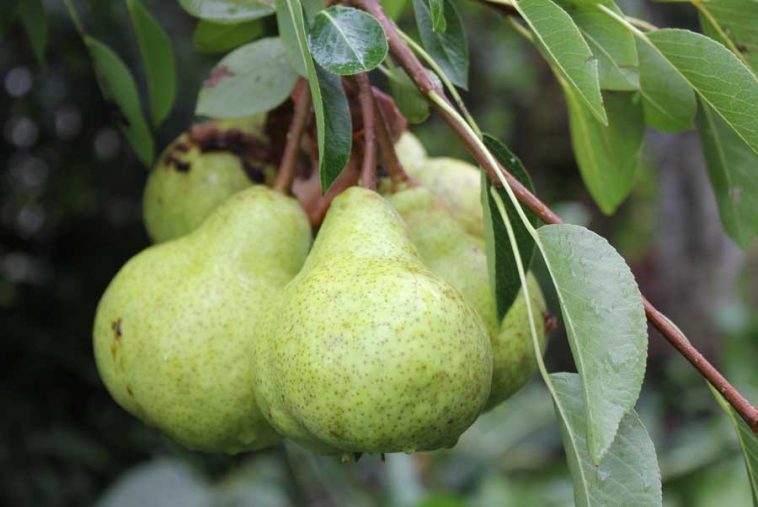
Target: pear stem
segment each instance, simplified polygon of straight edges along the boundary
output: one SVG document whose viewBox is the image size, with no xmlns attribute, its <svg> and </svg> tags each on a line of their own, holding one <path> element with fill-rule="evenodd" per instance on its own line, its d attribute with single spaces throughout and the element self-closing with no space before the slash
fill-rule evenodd
<svg viewBox="0 0 758 507">
<path fill-rule="evenodd" d="M 498 174 L 504 178 L 519 201 L 531 210 L 544 222 L 550 224 L 564 223 L 559 216 L 511 175 L 501 164 L 493 162 L 494 158 L 460 116 L 451 112 L 456 110 L 403 39 L 395 25 L 386 15 L 378 0 L 352 0 L 353 5 L 373 15 L 383 27 L 389 43 L 391 53 L 404 69 L 419 90 L 436 109 L 442 118 L 461 140 L 468 150 L 485 170 L 494 186 L 501 187 Z M 670 320 L 643 297 L 643 301 L 647 318 L 676 350 L 692 364 L 696 369 L 726 400 L 749 426 L 758 435 L 758 409 L 754 406 L 694 347 L 690 341 Z"/>
<path fill-rule="evenodd" d="M 312 226 L 316 226 L 320 225 L 334 198 L 348 188 L 355 185 L 358 181 L 361 174 L 358 168 L 359 162 L 357 152 L 354 151 L 345 167 L 329 188 L 325 195 L 320 198 L 313 210 L 309 212 L 309 219 Z"/>
<path fill-rule="evenodd" d="M 389 133 L 388 123 L 384 113 L 380 107 L 375 103 L 377 126 L 376 131 L 379 150 L 382 163 L 389 172 L 393 192 L 397 190 L 398 184 L 405 183 L 412 187 L 417 187 L 417 182 L 407 174 L 398 157 Z"/>
<path fill-rule="evenodd" d="M 375 105 L 370 83 L 369 79 L 367 74 L 364 73 L 353 76 L 358 88 L 358 98 L 360 106 L 363 123 L 363 135 L 364 139 L 363 156 L 361 171 L 361 182 L 364 187 L 370 189 L 376 189 L 376 133 L 377 135 L 376 122 Z"/>
<path fill-rule="evenodd" d="M 300 142 L 311 112 L 311 98 L 310 91 L 305 80 L 300 78 L 293 92 L 294 110 L 292 120 L 290 124 L 283 154 L 277 173 L 273 188 L 278 191 L 285 193 L 289 193 L 294 179 L 298 156 L 300 149 Z"/>
</svg>

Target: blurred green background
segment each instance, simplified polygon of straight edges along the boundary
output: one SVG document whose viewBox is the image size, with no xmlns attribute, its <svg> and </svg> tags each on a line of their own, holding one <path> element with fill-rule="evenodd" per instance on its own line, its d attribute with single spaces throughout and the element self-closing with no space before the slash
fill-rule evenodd
<svg viewBox="0 0 758 507">
<path fill-rule="evenodd" d="M 348 506 L 449 507 L 469 505 L 560 506 L 573 504 L 572 489 L 549 396 L 538 381 L 473 425 L 453 450 L 411 455 L 365 456 L 356 464 L 344 464 L 289 445 L 235 457 L 202 455 L 185 450 L 125 413 L 112 401 L 97 377 L 91 349 L 91 327 L 96 303 L 111 277 L 127 259 L 149 244 L 141 220 L 141 191 L 147 174 L 112 125 L 83 46 L 59 1 L 48 1 L 51 42 L 44 69 L 37 64 L 21 27 L 11 27 L 0 40 L 0 367 L 0 506 Z M 614 217 L 601 216 L 582 185 L 571 151 L 564 103 L 559 88 L 536 52 L 492 12 L 469 1 L 462 5 L 471 40 L 471 89 L 464 96 L 484 128 L 510 144 L 533 175 L 539 195 L 569 221 L 584 224 L 604 235 L 626 256 L 642 288 L 753 401 L 758 400 L 758 241 L 742 252 L 723 233 L 694 132 L 668 136 L 649 131 L 646 140 L 646 163 L 633 194 Z M 638 408 L 658 448 L 666 506 L 749 506 L 748 482 L 733 432 L 701 378 L 656 332 L 651 332 L 649 366 Z M 168 123 L 157 133 L 159 148 L 189 125 L 199 85 L 217 58 L 196 54 L 191 41 L 195 22 L 173 2 L 145 1 L 171 35 L 176 53 L 180 85 L 177 106 Z M 138 50 L 121 0 L 79 2 L 87 29 L 112 46 L 141 79 Z M 696 28 L 696 18 L 686 5 L 667 6 L 625 2 L 625 10 L 663 25 Z M 414 129 L 433 155 L 465 156 L 462 148 L 441 123 L 434 119 Z M 573 369 L 563 333 L 556 329 L 546 358 L 552 371 Z"/>
</svg>

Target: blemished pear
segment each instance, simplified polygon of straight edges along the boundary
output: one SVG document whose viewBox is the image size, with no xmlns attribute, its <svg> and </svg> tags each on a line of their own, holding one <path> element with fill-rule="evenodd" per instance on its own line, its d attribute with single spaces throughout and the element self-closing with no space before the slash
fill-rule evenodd
<svg viewBox="0 0 758 507">
<path fill-rule="evenodd" d="M 94 352 L 100 375 L 110 393 L 123 408 L 190 448 L 203 451 L 233 453 L 267 446 L 281 439 L 259 411 L 253 389 L 253 356 L 255 342 L 261 338 L 262 324 L 271 312 L 277 295 L 303 266 L 311 240 L 310 224 L 296 201 L 263 186 L 254 186 L 231 197 L 195 231 L 178 239 L 150 247 L 129 260 L 111 282 L 99 303 L 94 326 Z"/>
<path fill-rule="evenodd" d="M 184 133 L 171 143 L 160 157 L 158 162 L 150 172 L 143 196 L 143 215 L 146 228 L 151 239 L 158 243 L 182 236 L 194 230 L 227 198 L 253 184 L 245 168 L 245 162 L 250 168 L 251 160 L 244 162 L 238 153 L 219 148 L 209 149 L 194 142 L 188 133 Z M 256 136 L 265 142 L 263 133 L 264 117 L 260 115 L 246 118 L 213 122 L 214 127 L 221 132 L 234 130 L 249 136 Z M 259 179 L 265 178 L 265 168 L 263 162 L 255 162 L 259 170 Z"/>
<path fill-rule="evenodd" d="M 302 271 L 286 287 L 267 329 L 269 339 L 258 341 L 260 350 L 255 356 L 257 394 L 262 411 L 279 432 L 308 447 L 326 453 L 382 453 L 430 450 L 454 445 L 460 435 L 475 420 L 489 397 L 492 366 L 491 346 L 483 323 L 458 292 L 425 267 L 408 237 L 402 219 L 383 197 L 372 191 L 354 186 L 334 199 Z"/>
<path fill-rule="evenodd" d="M 487 328 L 492 343 L 493 361 L 492 387 L 486 408 L 491 408 L 508 398 L 525 385 L 534 375 L 537 367 L 534 356 L 525 298 L 521 292 L 502 320 L 498 320 L 494 296 L 490 287 L 486 255 L 481 240 L 469 234 L 458 221 L 453 218 L 445 203 L 426 188 L 418 187 L 403 190 L 387 198 L 400 213 L 407 225 L 409 235 L 427 267 L 458 290 L 479 315 Z M 537 333 L 543 354 L 546 344 L 543 315 L 546 311 L 546 306 L 537 281 L 530 272 L 527 277 Z"/>
</svg>

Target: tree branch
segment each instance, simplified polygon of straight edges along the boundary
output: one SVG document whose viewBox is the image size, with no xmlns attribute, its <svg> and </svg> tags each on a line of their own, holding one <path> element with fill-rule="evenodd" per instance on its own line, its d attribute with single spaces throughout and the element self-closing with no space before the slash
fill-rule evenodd
<svg viewBox="0 0 758 507">
<path fill-rule="evenodd" d="M 459 121 L 456 117 L 432 99 L 436 96 L 449 104 L 442 91 L 435 84 L 429 76 L 426 70 L 405 43 L 392 21 L 388 19 L 377 0 L 352 0 L 355 5 L 373 15 L 382 25 L 386 33 L 392 54 L 409 75 L 421 93 L 427 97 L 440 115 L 462 141 L 470 153 L 487 172 L 493 185 L 500 186 L 496 175 L 498 171 L 503 175 L 519 201 L 538 215 L 543 222 L 551 224 L 563 223 L 560 217 L 522 185 L 500 164 L 493 164 L 488 153 L 481 148 L 481 143 Z M 685 335 L 648 301 L 643 298 L 647 318 L 672 345 L 716 388 L 747 423 L 754 433 L 758 434 L 758 411 L 690 342 Z"/>
<path fill-rule="evenodd" d="M 395 191 L 398 184 L 404 182 L 412 186 L 417 186 L 416 181 L 408 175 L 398 157 L 389 132 L 388 122 L 381 108 L 375 103 L 375 107 L 377 122 L 377 127 L 376 131 L 377 135 L 378 145 L 382 163 L 390 175 L 392 190 Z"/>
<path fill-rule="evenodd" d="M 292 120 L 289 127 L 287 138 L 282 158 L 277 173 L 276 179 L 273 186 L 277 190 L 285 193 L 289 193 L 295 173 L 297 158 L 299 152 L 301 139 L 311 112 L 311 101 L 310 90 L 305 84 L 305 80 L 301 78 L 298 82 L 293 93 L 294 109 Z"/>
<path fill-rule="evenodd" d="M 369 79 L 367 74 L 363 73 L 353 76 L 358 86 L 358 98 L 362 115 L 364 146 L 363 149 L 363 159 L 361 171 L 361 176 L 362 184 L 365 188 L 376 189 L 376 126 L 375 105 L 370 83 Z"/>
</svg>

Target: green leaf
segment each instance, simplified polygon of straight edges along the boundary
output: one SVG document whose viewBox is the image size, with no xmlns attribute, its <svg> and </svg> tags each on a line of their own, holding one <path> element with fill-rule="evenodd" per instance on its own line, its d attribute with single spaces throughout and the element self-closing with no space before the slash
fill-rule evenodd
<svg viewBox="0 0 758 507">
<path fill-rule="evenodd" d="M 607 124 L 607 119 L 603 104 L 599 81 L 598 64 L 579 29 L 566 12 L 550 0 L 519 0 L 515 5 L 534 33 L 546 56 L 557 68 L 561 75 L 576 92 L 580 99 L 601 123 Z"/>
<path fill-rule="evenodd" d="M 602 125 L 575 96 L 573 89 L 563 86 L 568 108 L 571 139 L 578 166 L 586 186 L 602 211 L 607 214 L 613 213 L 629 194 L 634 186 L 636 173 L 640 163 L 640 155 L 644 134 L 644 123 L 642 107 L 638 95 L 626 92 L 606 92 L 605 97 L 605 105 L 608 121 L 608 126 Z"/>
<path fill-rule="evenodd" d="M 758 506 L 758 436 L 755 435 L 747 424 L 735 411 L 723 397 L 713 387 L 709 385 L 712 393 L 718 403 L 728 416 L 736 431 L 745 462 L 753 499 L 754 506 Z"/>
<path fill-rule="evenodd" d="M 387 38 L 382 27 L 374 17 L 363 11 L 348 7 L 334 6 L 320 11 L 316 16 L 312 25 L 310 41 L 311 54 L 317 63 L 330 72 L 340 75 L 350 75 L 370 71 L 379 65 L 386 57 L 388 50 Z"/>
<path fill-rule="evenodd" d="M 639 395 L 645 371 L 647 347 L 647 329 L 641 295 L 631 272 L 624 260 L 605 239 L 581 226 L 563 224 L 544 226 L 538 229 L 542 252 L 556 288 L 561 305 L 563 319 L 572 353 L 582 381 L 585 409 L 587 441 L 592 462 L 598 464 L 611 446 L 622 418 L 634 405 Z"/>
<path fill-rule="evenodd" d="M 654 48 L 647 44 L 641 42 L 637 44 L 640 70 L 640 90 L 645 120 L 647 124 L 663 132 L 677 132 L 686 130 L 692 127 L 697 106 L 696 97 L 693 89 L 672 64 L 667 60 Z"/>
<path fill-rule="evenodd" d="M 383 8 L 385 13 L 389 18 L 393 20 L 397 20 L 405 9 L 407 4 L 407 0 L 381 0 L 381 4 Z"/>
<path fill-rule="evenodd" d="M 291 35 L 300 55 L 300 64 L 307 74 L 316 121 L 319 155 L 319 173 L 323 192 L 326 192 L 347 163 L 352 147 L 352 126 L 348 102 L 339 77 L 322 69 L 315 64 L 308 48 L 306 28 L 302 5 L 299 0 L 277 0 L 277 17 L 288 17 L 285 21 L 291 28 Z"/>
<path fill-rule="evenodd" d="M 152 136 L 142 112 L 138 91 L 133 77 L 128 68 L 114 51 L 97 39 L 86 36 L 85 41 L 90 53 L 100 88 L 115 118 L 116 123 L 144 166 L 150 166 L 152 162 L 154 153 L 154 144 Z"/>
<path fill-rule="evenodd" d="M 724 122 L 708 105 L 701 103 L 697 124 L 711 182 L 715 195 L 723 225 L 730 236 L 740 245 L 745 247 L 753 236 L 758 235 L 758 157 Z"/>
<path fill-rule="evenodd" d="M 469 53 L 467 40 L 463 23 L 456 6 L 451 0 L 445 0 L 444 14 L 446 27 L 445 31 L 435 31 L 431 12 L 425 0 L 412 0 L 419 34 L 425 49 L 440 67 L 451 82 L 460 87 L 466 89 L 468 85 Z"/>
<path fill-rule="evenodd" d="M 521 289 L 519 274 L 506 228 L 491 192 L 492 185 L 484 170 L 482 173 L 482 200 L 485 224 L 485 240 L 490 286 L 494 292 L 497 310 L 498 322 L 502 320 Z M 495 187 L 503 202 L 508 216 L 511 220 L 518 248 L 525 270 L 528 270 L 534 253 L 535 244 L 533 238 L 519 218 L 516 210 L 504 189 Z M 534 193 L 534 188 L 530 177 L 520 161 L 507 147 L 494 137 L 484 133 L 483 140 L 486 147 L 495 157 L 520 183 Z M 536 225 L 539 221 L 535 214 L 529 210 L 525 211 L 532 224 Z"/>
<path fill-rule="evenodd" d="M 175 60 L 171 42 L 168 36 L 161 26 L 145 8 L 139 0 L 126 0 L 130 16 L 137 38 L 141 56 L 145 70 L 150 101 L 152 122 L 156 126 L 166 119 L 172 108 L 175 97 L 176 88 Z"/>
<path fill-rule="evenodd" d="M 200 20 L 197 25 L 193 34 L 193 43 L 200 52 L 209 54 L 226 52 L 258 38 L 263 35 L 263 26 L 260 20 L 256 20 L 234 24 L 220 24 L 204 20 Z"/>
<path fill-rule="evenodd" d="M 284 48 L 280 39 L 273 37 L 258 40 L 240 47 L 227 55 L 214 67 L 209 78 L 205 80 L 199 94 L 196 113 L 216 118 L 238 118 L 268 111 L 278 106 L 288 98 L 297 79 L 297 75 L 288 63 Z"/>
<path fill-rule="evenodd" d="M 758 3 L 754 0 L 703 0 L 695 4 L 700 12 L 701 25 L 705 34 L 717 40 L 734 51 L 751 67 L 754 72 L 758 73 Z"/>
<path fill-rule="evenodd" d="M 559 3 L 568 13 L 577 25 L 598 62 L 599 81 L 601 89 L 621 91 L 631 91 L 639 89 L 638 57 L 633 34 L 603 12 L 592 5 L 575 5 L 565 0 Z M 617 6 L 612 2 L 603 4 L 615 12 L 621 13 Z"/>
<path fill-rule="evenodd" d="M 565 418 L 559 416 L 562 436 L 569 466 L 574 484 L 575 502 L 578 507 L 614 507 L 642 506 L 649 507 L 662 505 L 662 495 L 661 476 L 653 443 L 637 413 L 632 409 L 622 418 L 616 437 L 599 465 L 595 466 L 587 453 L 586 410 L 581 381 L 578 375 L 571 373 L 550 374 L 557 397 L 556 403 L 562 407 Z"/>
<path fill-rule="evenodd" d="M 721 44 L 703 35 L 680 29 L 664 29 L 647 33 L 648 38 L 679 71 L 706 103 L 711 106 L 752 150 L 758 153 L 758 78 L 732 53 Z"/>
<path fill-rule="evenodd" d="M 447 26 L 445 17 L 444 16 L 444 0 L 427 0 L 429 5 L 429 10 L 431 15 L 432 23 L 432 27 L 435 32 L 444 32 Z"/>
<path fill-rule="evenodd" d="M 416 124 L 424 122 L 429 116 L 430 112 L 429 103 L 421 94 L 405 71 L 400 66 L 391 66 L 391 73 L 388 79 L 390 92 L 399 110 L 408 121 Z"/>
<path fill-rule="evenodd" d="M 47 47 L 49 34 L 48 25 L 48 18 L 41 0 L 21 0 L 17 8 L 17 11 L 31 44 L 35 56 L 40 66 L 45 67 L 45 52 Z"/>
<path fill-rule="evenodd" d="M 308 71 L 305 66 L 300 46 L 300 42 L 288 9 L 286 0 L 276 0 L 276 15 L 278 31 L 286 49 L 288 58 L 291 64 L 298 74 L 304 77 L 308 76 Z M 308 23 L 313 21 L 316 15 L 323 7 L 323 0 L 304 0 L 299 2 L 305 14 L 304 21 L 304 26 L 307 27 Z"/>
<path fill-rule="evenodd" d="M 267 16 L 275 12 L 273 0 L 178 0 L 182 7 L 190 14 L 199 18 L 220 23 L 235 23 L 252 20 Z"/>
</svg>

